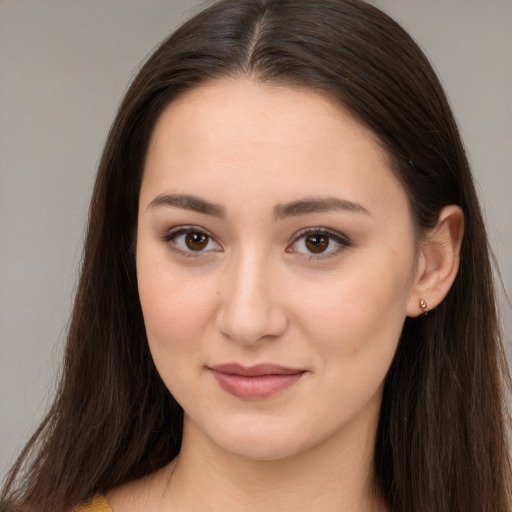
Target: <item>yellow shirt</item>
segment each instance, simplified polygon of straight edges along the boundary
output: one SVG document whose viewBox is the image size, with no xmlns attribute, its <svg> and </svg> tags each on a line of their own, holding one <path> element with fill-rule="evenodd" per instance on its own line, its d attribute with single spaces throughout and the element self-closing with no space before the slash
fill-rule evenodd
<svg viewBox="0 0 512 512">
<path fill-rule="evenodd" d="M 79 505 L 73 509 L 73 512 L 113 512 L 110 506 L 103 495 L 98 494 L 89 501 Z"/>
</svg>

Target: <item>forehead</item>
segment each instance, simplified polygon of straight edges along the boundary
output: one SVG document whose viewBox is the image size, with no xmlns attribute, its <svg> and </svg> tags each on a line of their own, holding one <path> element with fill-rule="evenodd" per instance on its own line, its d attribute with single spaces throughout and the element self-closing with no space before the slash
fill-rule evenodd
<svg viewBox="0 0 512 512">
<path fill-rule="evenodd" d="M 248 134 L 253 142 L 267 145 L 272 142 L 284 146 L 298 145 L 302 142 L 321 142 L 323 146 L 332 143 L 338 144 L 342 141 L 338 136 L 343 123 L 343 143 L 360 142 L 364 139 L 379 150 L 381 157 L 385 158 L 385 153 L 380 147 L 378 139 L 345 109 L 323 92 L 309 88 L 259 82 L 247 77 L 209 81 L 181 95 L 166 108 L 156 124 L 151 141 L 150 152 L 161 137 L 166 135 L 162 132 L 177 128 L 181 135 L 192 136 L 205 144 L 214 141 L 218 143 L 221 139 L 235 143 Z M 330 136 L 325 138 L 327 130 Z"/>
<path fill-rule="evenodd" d="M 333 190 L 358 196 L 366 190 L 372 197 L 373 202 L 385 201 L 388 191 L 403 196 L 402 187 L 392 172 L 388 157 L 374 135 L 345 110 L 326 95 L 309 89 L 258 83 L 249 78 L 209 82 L 189 91 L 170 104 L 160 117 L 153 132 L 148 151 L 144 173 L 143 186 L 150 184 L 180 192 L 191 187 L 196 191 L 206 190 L 208 194 L 226 194 L 226 185 L 238 192 L 254 193 L 259 190 L 264 198 L 270 193 L 280 192 L 282 202 L 306 195 L 331 195 Z"/>
</svg>

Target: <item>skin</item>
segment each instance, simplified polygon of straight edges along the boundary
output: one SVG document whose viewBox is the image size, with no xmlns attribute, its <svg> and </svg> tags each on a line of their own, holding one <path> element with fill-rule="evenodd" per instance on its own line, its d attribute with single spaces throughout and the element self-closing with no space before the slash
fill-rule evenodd
<svg viewBox="0 0 512 512">
<path fill-rule="evenodd" d="M 183 447 L 179 457 L 159 472 L 111 491 L 107 496 L 115 512 L 144 510 L 351 511 L 387 510 L 385 505 L 372 490 L 372 460 L 384 378 L 394 356 L 404 319 L 422 313 L 417 302 L 423 296 L 432 308 L 445 296 L 456 274 L 463 221 L 458 207 L 445 207 L 435 228 L 421 245 L 416 241 L 406 193 L 390 168 L 388 157 L 373 134 L 327 97 L 309 90 L 260 84 L 248 77 L 207 83 L 183 95 L 166 109 L 155 127 L 146 159 L 141 189 L 136 252 L 139 290 L 151 353 L 163 381 L 185 411 Z M 266 362 L 303 371 L 302 376 L 288 388 L 266 398 L 246 399 L 234 396 L 220 386 L 210 367 L 230 362 L 250 366 Z M 320 209 L 295 203 L 329 198 L 345 202 Z M 198 200 L 214 205 L 197 212 Z M 320 252 L 311 252 L 315 241 L 321 244 Z M 205 245 L 190 244 L 194 236 Z M 194 202 L 182 199 L 194 195 Z"/>
</svg>

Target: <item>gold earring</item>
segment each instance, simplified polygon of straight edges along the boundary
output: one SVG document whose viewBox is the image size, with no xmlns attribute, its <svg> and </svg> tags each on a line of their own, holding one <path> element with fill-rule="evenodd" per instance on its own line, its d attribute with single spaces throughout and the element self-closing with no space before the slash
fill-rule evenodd
<svg viewBox="0 0 512 512">
<path fill-rule="evenodd" d="M 426 313 L 428 308 L 428 305 L 425 299 L 424 298 L 420 298 L 419 301 L 419 306 L 420 310 L 424 313 Z"/>
</svg>

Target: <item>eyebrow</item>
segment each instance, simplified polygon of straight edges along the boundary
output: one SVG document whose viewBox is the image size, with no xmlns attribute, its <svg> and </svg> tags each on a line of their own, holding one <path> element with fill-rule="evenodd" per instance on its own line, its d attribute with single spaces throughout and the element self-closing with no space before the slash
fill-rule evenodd
<svg viewBox="0 0 512 512">
<path fill-rule="evenodd" d="M 337 211 L 343 211 L 359 213 L 370 215 L 370 213 L 365 207 L 358 203 L 334 197 L 327 197 L 325 198 L 307 198 L 289 203 L 276 205 L 274 212 L 275 217 L 281 219 L 288 217 L 315 213 Z"/>
<path fill-rule="evenodd" d="M 160 206 L 175 207 L 218 217 L 225 217 L 225 209 L 221 206 L 215 204 L 193 195 L 173 194 L 164 194 L 158 196 L 149 203 L 147 209 L 152 209 Z"/>
<path fill-rule="evenodd" d="M 274 207 L 274 217 L 278 219 L 315 213 L 338 211 L 343 211 L 359 213 L 370 215 L 370 213 L 365 207 L 358 203 L 335 197 L 315 198 L 307 198 L 295 201 L 289 203 L 279 204 Z M 147 209 L 151 209 L 162 206 L 167 207 L 174 207 L 223 218 L 226 216 L 225 208 L 219 204 L 212 203 L 197 196 L 186 194 L 163 194 L 158 196 L 149 203 Z"/>
</svg>

